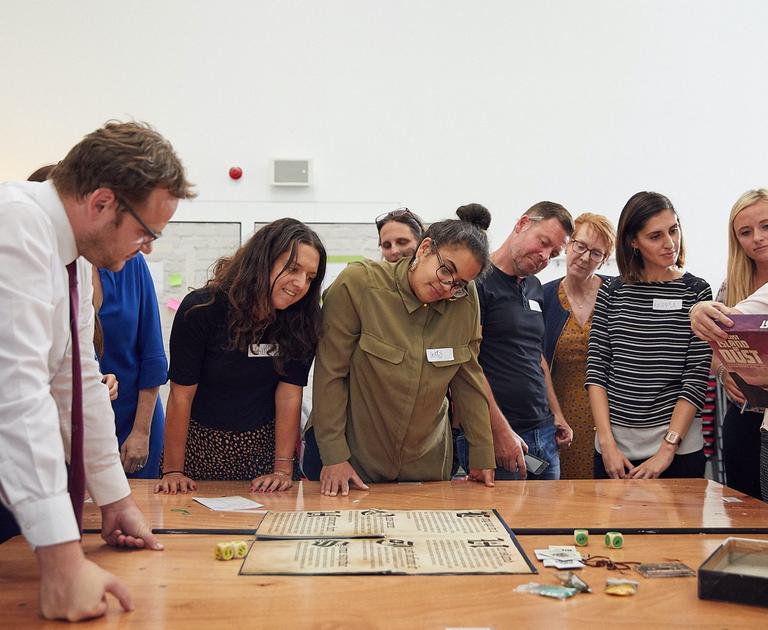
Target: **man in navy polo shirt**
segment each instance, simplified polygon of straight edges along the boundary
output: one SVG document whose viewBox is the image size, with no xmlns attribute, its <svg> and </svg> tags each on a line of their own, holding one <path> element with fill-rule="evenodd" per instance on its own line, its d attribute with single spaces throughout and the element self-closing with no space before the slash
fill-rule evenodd
<svg viewBox="0 0 768 630">
<path fill-rule="evenodd" d="M 573 433 L 562 413 L 551 383 L 549 369 L 543 355 L 544 333 L 542 286 L 535 275 L 546 267 L 550 260 L 560 254 L 574 230 L 573 218 L 562 205 L 542 200 L 525 212 L 500 248 L 492 253 L 492 268 L 478 283 L 483 338 L 479 356 L 486 378 L 486 390 L 489 400 L 497 466 L 496 479 L 519 479 L 527 476 L 524 454 L 528 452 L 547 461 L 549 465 L 536 479 L 559 479 L 560 469 L 558 448 L 569 446 L 573 438 Z M 463 440 L 459 438 L 457 445 L 460 461 L 465 459 Z"/>
</svg>

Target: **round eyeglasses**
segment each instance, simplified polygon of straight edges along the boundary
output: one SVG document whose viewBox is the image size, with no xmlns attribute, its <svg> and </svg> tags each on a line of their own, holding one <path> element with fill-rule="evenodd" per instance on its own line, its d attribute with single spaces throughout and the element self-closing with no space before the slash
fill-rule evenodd
<svg viewBox="0 0 768 630">
<path fill-rule="evenodd" d="M 442 285 L 451 287 L 450 291 L 452 300 L 458 299 L 464 297 L 468 294 L 467 288 L 468 282 L 455 280 L 453 274 L 444 262 L 439 252 L 439 250 L 435 245 L 434 250 L 440 264 L 436 270 L 436 274 L 437 278 Z"/>
<path fill-rule="evenodd" d="M 598 263 L 602 262 L 607 257 L 605 252 L 599 249 L 587 247 L 584 243 L 576 239 L 571 239 L 570 243 L 574 251 L 580 256 L 588 252 L 591 260 Z"/>
</svg>

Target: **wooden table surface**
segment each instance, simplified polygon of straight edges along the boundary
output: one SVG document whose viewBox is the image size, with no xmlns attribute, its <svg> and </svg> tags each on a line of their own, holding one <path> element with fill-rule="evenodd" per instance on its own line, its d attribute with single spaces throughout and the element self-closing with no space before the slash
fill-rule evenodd
<svg viewBox="0 0 768 630">
<path fill-rule="evenodd" d="M 315 628 L 597 628 L 602 625 L 620 628 L 768 628 L 768 608 L 698 600 L 696 578 L 646 579 L 631 571 L 628 576 L 641 582 L 638 594 L 626 599 L 604 594 L 605 578 L 617 575 L 602 568 L 586 568 L 580 573 L 595 592 L 560 601 L 513 591 L 517 585 L 531 581 L 556 584 L 553 574 L 536 561 L 532 550 L 552 544 L 571 544 L 571 534 L 517 535 L 520 543 L 540 573 L 536 575 L 492 576 L 238 576 L 240 561 L 220 562 L 213 559 L 213 548 L 225 534 L 161 534 L 165 552 L 115 550 L 104 545 L 97 534 L 85 534 L 84 546 L 89 558 L 121 577 L 129 586 L 137 609 L 123 614 L 113 599 L 106 617 L 89 623 L 89 628 L 210 628 L 214 627 Z M 513 530 L 582 527 L 628 529 L 644 528 L 717 527 L 768 528 L 768 506 L 710 481 L 500 482 L 494 490 L 463 482 L 375 485 L 370 492 L 354 492 L 348 497 L 320 497 L 316 483 L 306 482 L 287 493 L 251 496 L 271 510 L 382 507 L 400 509 L 497 508 Z M 45 622 L 37 616 L 37 569 L 31 550 L 20 536 L 0 546 L 0 628 L 62 628 L 60 623 Z M 726 534 L 627 534 L 622 550 L 606 550 L 600 536 L 593 536 L 585 551 L 622 560 L 654 562 L 677 559 L 696 569 L 724 538 Z M 136 497 L 156 528 L 205 529 L 254 528 L 263 515 L 213 512 L 191 501 L 191 495 L 154 495 L 148 482 L 132 481 Z M 200 483 L 199 496 L 247 495 L 247 483 Z M 88 526 L 97 527 L 97 509 L 89 507 Z M 723 497 L 738 497 L 742 502 L 723 502 Z M 768 539 L 768 534 L 753 534 L 748 537 Z"/>
<path fill-rule="evenodd" d="M 162 535 L 165 552 L 119 551 L 106 547 L 97 535 L 85 535 L 84 546 L 89 557 L 127 582 L 137 607 L 132 613 L 122 613 L 113 599 L 106 618 L 89 622 L 88 628 L 184 628 L 249 627 L 290 629 L 295 628 L 380 628 L 384 630 L 404 628 L 579 628 L 768 628 L 768 608 L 698 600 L 696 578 L 645 579 L 633 571 L 625 575 L 640 582 L 638 594 L 625 599 L 604 594 L 605 577 L 619 577 L 615 572 L 600 568 L 586 568 L 579 573 L 591 585 L 594 593 L 578 595 L 564 602 L 512 590 L 518 585 L 531 581 L 554 584 L 558 581 L 533 557 L 533 549 L 570 542 L 570 536 L 519 536 L 521 544 L 540 572 L 536 575 L 490 576 L 293 576 L 238 576 L 240 561 L 214 561 L 213 549 L 220 536 Z M 37 617 L 37 566 L 26 543 L 18 537 L 0 546 L 0 626 L 12 628 L 63 628 L 62 624 L 43 621 Z M 631 535 L 625 537 L 625 548 L 609 552 L 613 559 L 658 562 L 675 558 L 696 569 L 725 537 L 710 535 Z M 608 551 L 594 538 L 586 550 L 596 555 Z"/>
<path fill-rule="evenodd" d="M 147 480 L 131 480 L 134 497 L 155 529 L 255 529 L 264 514 L 214 512 L 194 501 L 194 496 L 209 497 L 240 495 L 264 504 L 263 510 L 354 509 L 374 507 L 397 509 L 496 508 L 514 531 L 536 533 L 540 530 L 571 530 L 580 528 L 629 530 L 636 529 L 671 529 L 716 530 L 735 527 L 768 534 L 768 505 L 717 483 L 703 479 L 677 480 L 659 480 L 499 481 L 494 488 L 487 488 L 477 483 L 461 481 L 414 484 L 374 484 L 369 492 L 353 491 L 346 497 L 326 497 L 319 495 L 319 482 L 301 482 L 287 492 L 249 494 L 246 482 L 198 482 L 198 490 L 192 494 L 174 495 L 153 494 L 154 483 Z M 99 530 L 101 512 L 92 504 L 87 504 L 84 516 L 85 530 Z M 724 501 L 724 497 L 738 499 L 734 502 Z"/>
</svg>

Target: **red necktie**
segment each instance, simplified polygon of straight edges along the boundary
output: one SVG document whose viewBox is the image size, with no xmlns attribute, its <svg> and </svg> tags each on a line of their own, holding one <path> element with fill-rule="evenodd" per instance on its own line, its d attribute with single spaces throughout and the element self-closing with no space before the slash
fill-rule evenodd
<svg viewBox="0 0 768 630">
<path fill-rule="evenodd" d="M 85 477 L 83 447 L 84 442 L 83 434 L 82 377 L 81 370 L 78 326 L 78 311 L 79 301 L 76 260 L 66 266 L 69 277 L 70 321 L 72 352 L 72 396 L 71 419 L 71 452 L 68 479 L 68 488 L 78 526 L 82 531 L 82 517 L 85 492 Z"/>
</svg>

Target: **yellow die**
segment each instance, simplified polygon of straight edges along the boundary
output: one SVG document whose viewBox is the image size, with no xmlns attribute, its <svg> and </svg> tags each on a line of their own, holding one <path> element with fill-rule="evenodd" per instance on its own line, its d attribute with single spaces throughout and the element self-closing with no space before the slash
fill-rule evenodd
<svg viewBox="0 0 768 630">
<path fill-rule="evenodd" d="M 217 543 L 215 550 L 215 558 L 218 560 L 230 560 L 234 557 L 235 553 L 235 547 L 233 543 L 226 542 L 228 543 Z"/>
</svg>

